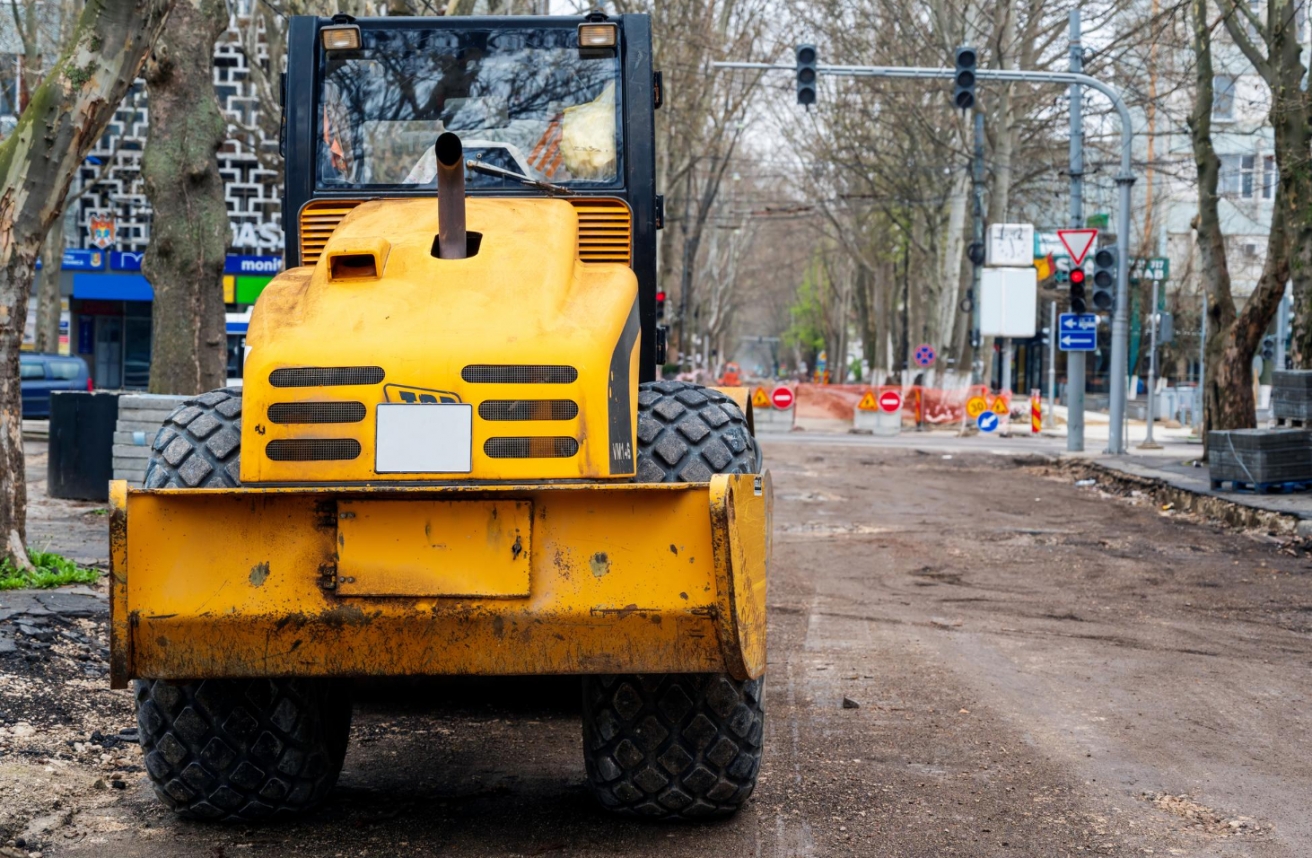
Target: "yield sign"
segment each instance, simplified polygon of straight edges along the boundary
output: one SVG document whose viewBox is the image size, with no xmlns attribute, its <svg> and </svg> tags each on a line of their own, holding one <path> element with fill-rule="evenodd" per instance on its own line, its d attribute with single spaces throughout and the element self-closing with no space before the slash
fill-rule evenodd
<svg viewBox="0 0 1312 858">
<path fill-rule="evenodd" d="M 1080 266 L 1097 237 L 1098 230 L 1094 228 L 1080 228 L 1072 229 L 1057 230 L 1056 234 L 1070 255 L 1073 265 Z"/>
</svg>

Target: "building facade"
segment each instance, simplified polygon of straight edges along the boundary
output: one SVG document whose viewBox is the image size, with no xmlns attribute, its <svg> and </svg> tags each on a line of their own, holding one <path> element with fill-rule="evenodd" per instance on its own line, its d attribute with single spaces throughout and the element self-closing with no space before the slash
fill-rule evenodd
<svg viewBox="0 0 1312 858">
<path fill-rule="evenodd" d="M 149 129 L 149 105 L 144 81 L 137 80 L 119 107 L 104 135 L 94 145 L 73 183 L 63 222 L 65 250 L 59 275 L 66 306 L 66 337 L 61 337 L 61 349 L 85 358 L 98 388 L 146 388 L 149 376 L 152 288 L 141 272 L 141 258 L 150 240 L 152 213 L 139 168 Z M 266 139 L 257 121 L 261 105 L 250 77 L 249 58 L 238 30 L 250 22 L 235 17 L 213 52 L 213 84 L 230 132 L 218 155 L 230 223 L 230 250 L 222 282 L 229 311 L 240 313 L 254 303 L 264 286 L 280 270 L 283 244 L 277 140 Z M 12 33 L 0 40 L 0 137 L 14 126 L 20 100 L 22 66 L 21 49 Z M 262 39 L 255 62 L 268 60 Z M 44 264 L 37 277 L 46 276 L 52 267 Z"/>
</svg>

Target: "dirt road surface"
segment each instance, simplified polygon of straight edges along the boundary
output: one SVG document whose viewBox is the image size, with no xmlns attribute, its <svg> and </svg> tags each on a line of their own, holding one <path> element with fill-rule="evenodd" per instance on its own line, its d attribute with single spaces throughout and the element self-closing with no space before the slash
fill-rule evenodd
<svg viewBox="0 0 1312 858">
<path fill-rule="evenodd" d="M 345 771 L 328 805 L 307 819 L 266 827 L 213 826 L 176 821 L 155 803 L 141 769 L 129 696 L 108 690 L 103 667 L 104 619 L 54 616 L 0 658 L 0 845 L 0 855 L 87 856 L 645 856 L 1052 856 L 1079 855 L 1295 856 L 1312 855 L 1312 706 L 1312 566 L 1300 547 L 1187 519 L 1143 498 L 1110 497 L 1099 487 L 1076 487 L 1070 473 L 1005 457 L 767 441 L 777 494 L 775 556 L 770 587 L 767 749 L 759 787 L 745 811 L 730 820 L 702 826 L 653 825 L 607 817 L 594 808 L 583 786 L 576 680 L 448 681 L 378 684 L 361 688 Z M 101 526 L 89 508 L 68 514 L 70 529 Z"/>
</svg>

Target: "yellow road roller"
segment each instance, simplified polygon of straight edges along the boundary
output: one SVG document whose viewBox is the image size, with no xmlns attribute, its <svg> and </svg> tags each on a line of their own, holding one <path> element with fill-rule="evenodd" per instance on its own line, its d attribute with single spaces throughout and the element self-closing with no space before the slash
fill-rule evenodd
<svg viewBox="0 0 1312 858">
<path fill-rule="evenodd" d="M 283 100 L 285 269 L 262 292 L 251 316 L 242 386 L 195 396 L 171 413 L 154 439 L 144 486 L 112 485 L 111 680 L 115 688 L 134 687 L 146 770 L 161 801 L 187 818 L 248 821 L 294 813 L 322 803 L 339 776 L 348 742 L 353 677 L 580 674 L 584 688 L 582 746 L 590 789 L 607 810 L 658 818 L 715 817 L 736 811 L 754 790 L 763 748 L 766 576 L 771 547 L 771 496 L 744 391 L 655 379 L 666 348 L 657 310 L 654 120 L 662 96 L 647 16 L 592 14 L 585 17 L 292 18 Z"/>
</svg>

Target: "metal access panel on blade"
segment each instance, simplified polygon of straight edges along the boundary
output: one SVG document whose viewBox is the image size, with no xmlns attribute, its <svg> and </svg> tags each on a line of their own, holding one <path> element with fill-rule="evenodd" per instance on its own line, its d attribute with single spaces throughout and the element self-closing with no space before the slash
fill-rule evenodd
<svg viewBox="0 0 1312 858">
<path fill-rule="evenodd" d="M 337 541 L 338 558 L 336 592 L 342 596 L 481 597 L 525 598 L 530 595 L 530 573 L 532 502 L 527 500 L 451 501 L 421 500 L 342 500 L 338 501 Z"/>
</svg>

